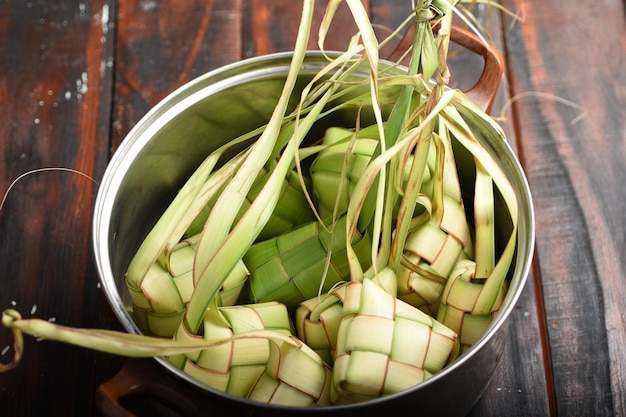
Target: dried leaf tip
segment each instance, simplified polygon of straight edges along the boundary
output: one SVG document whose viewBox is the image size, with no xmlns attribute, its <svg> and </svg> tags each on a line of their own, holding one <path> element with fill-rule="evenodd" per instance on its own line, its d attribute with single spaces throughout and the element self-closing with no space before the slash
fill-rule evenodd
<svg viewBox="0 0 626 417">
<path fill-rule="evenodd" d="M 6 309 L 2 315 L 2 324 L 3 326 L 12 330 L 13 336 L 14 355 L 10 362 L 6 363 L 0 363 L 0 373 L 6 372 L 17 367 L 21 361 L 24 345 L 22 332 L 13 326 L 14 322 L 21 319 L 21 315 L 15 309 Z"/>
</svg>

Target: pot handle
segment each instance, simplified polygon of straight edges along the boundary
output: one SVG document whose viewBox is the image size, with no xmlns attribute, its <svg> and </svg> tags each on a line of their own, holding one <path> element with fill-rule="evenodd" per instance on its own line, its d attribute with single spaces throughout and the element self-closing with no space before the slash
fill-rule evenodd
<svg viewBox="0 0 626 417">
<path fill-rule="evenodd" d="M 477 36 L 470 32 L 456 25 L 452 25 L 450 36 L 451 41 L 481 56 L 484 61 L 484 66 L 480 77 L 474 86 L 465 91 L 466 95 L 485 112 L 489 112 L 497 94 L 504 70 L 504 61 L 499 51 L 492 45 L 486 43 Z M 407 29 L 400 42 L 387 58 L 390 61 L 396 61 L 409 48 L 413 41 L 416 23 L 412 23 Z M 434 26 L 432 30 L 437 31 L 438 26 Z"/>
<path fill-rule="evenodd" d="M 223 417 L 243 416 L 250 413 L 243 410 L 235 410 L 232 405 L 221 400 L 207 392 L 198 392 L 189 384 L 183 386 L 161 369 L 157 369 L 155 360 L 147 359 L 127 359 L 115 376 L 98 387 L 95 400 L 98 413 L 103 417 L 142 417 L 146 416 L 157 417 L 198 417 L 202 416 Z"/>
</svg>

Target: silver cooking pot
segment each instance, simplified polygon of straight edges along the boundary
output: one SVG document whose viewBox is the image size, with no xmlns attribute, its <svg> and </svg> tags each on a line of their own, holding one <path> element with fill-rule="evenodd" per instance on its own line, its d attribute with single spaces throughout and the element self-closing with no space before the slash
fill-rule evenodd
<svg viewBox="0 0 626 417">
<path fill-rule="evenodd" d="M 266 123 L 281 91 L 291 58 L 291 53 L 281 53 L 246 60 L 212 71 L 183 86 L 154 107 L 130 132 L 113 156 L 101 182 L 95 206 L 93 226 L 93 242 L 97 267 L 103 289 L 116 316 L 129 333 L 139 334 L 140 330 L 133 320 L 130 300 L 124 280 L 125 271 L 141 242 L 180 187 L 208 153 L 229 140 Z M 480 340 L 454 362 L 431 378 L 404 392 L 352 405 L 317 408 L 299 408 L 260 404 L 214 390 L 176 368 L 164 359 L 155 359 L 162 372 L 178 386 L 173 391 L 179 393 L 179 403 L 216 399 L 214 410 L 199 411 L 199 415 L 298 415 L 378 415 L 391 410 L 410 415 L 447 415 L 466 415 L 482 395 L 497 368 L 507 336 L 503 328 L 520 295 L 529 273 L 534 244 L 534 225 L 531 198 L 526 178 L 513 152 L 491 125 L 479 126 L 481 143 L 496 160 L 509 179 L 518 197 L 519 220 L 517 252 L 510 276 L 510 286 L 502 308 Z M 488 65 L 494 51 L 483 50 L 486 64 L 475 98 L 484 106 L 489 106 L 499 82 L 498 70 Z M 301 89 L 326 62 L 319 52 L 309 52 L 304 62 L 297 89 Z M 338 114 L 329 124 L 347 124 L 355 118 L 352 114 Z M 108 392 L 116 392 L 117 397 L 106 400 L 113 403 L 117 414 L 121 409 L 119 387 Z M 233 414 L 217 412 L 219 407 L 234 408 Z M 142 383 L 140 375 L 135 377 L 133 388 Z M 143 391 L 143 395 L 162 390 L 150 388 Z M 151 387 L 155 387 L 153 377 L 147 377 Z M 180 411 L 177 415 L 195 413 L 191 411 Z M 492 85 L 484 87 L 485 76 Z"/>
</svg>

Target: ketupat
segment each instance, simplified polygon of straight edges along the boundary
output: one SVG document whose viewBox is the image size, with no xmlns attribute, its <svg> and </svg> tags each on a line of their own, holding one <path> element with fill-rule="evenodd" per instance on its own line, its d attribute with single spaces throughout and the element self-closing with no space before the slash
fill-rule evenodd
<svg viewBox="0 0 626 417">
<path fill-rule="evenodd" d="M 346 285 L 341 322 L 338 330 L 337 343 L 334 360 L 332 401 L 337 404 L 361 401 L 399 392 L 422 382 L 440 370 L 448 363 L 456 358 L 458 341 L 456 333 L 418 309 L 400 300 L 381 288 L 373 280 L 365 279 L 363 283 L 351 282 Z"/>
<path fill-rule="evenodd" d="M 263 373 L 268 362 L 272 343 L 269 339 L 257 338 L 245 338 L 214 346 L 198 352 L 170 357 L 170 361 L 198 380 L 214 388 L 239 396 L 246 396 Z M 279 303 L 272 302 L 249 305 L 239 305 L 210 310 L 204 317 L 202 336 L 186 335 L 188 339 L 202 338 L 206 340 L 225 339 L 257 330 L 269 330 L 291 336 L 291 325 L 285 306 Z"/>
<path fill-rule="evenodd" d="M 321 292 L 326 292 L 337 283 L 350 279 L 348 261 L 346 253 L 346 217 L 343 215 L 333 222 L 320 223 L 316 221 L 308 223 L 274 238 L 254 244 L 243 256 L 243 260 L 249 271 L 249 294 L 252 302 L 278 301 L 285 304 L 290 310 L 294 310 L 300 302 L 313 297 Z M 368 265 L 371 248 L 371 240 L 366 231 L 364 235 L 357 234 L 351 244 L 362 264 Z"/>
</svg>

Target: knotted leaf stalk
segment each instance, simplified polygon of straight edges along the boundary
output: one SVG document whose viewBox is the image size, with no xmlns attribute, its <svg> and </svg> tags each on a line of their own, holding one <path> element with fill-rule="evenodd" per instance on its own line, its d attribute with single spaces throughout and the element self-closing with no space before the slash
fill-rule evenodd
<svg viewBox="0 0 626 417">
<path fill-rule="evenodd" d="M 233 139 L 207 156 L 182 187 L 141 245 L 130 264 L 125 277 L 137 324 L 146 335 L 133 335 L 102 330 L 73 329 L 34 319 L 25 320 L 14 310 L 6 310 L 1 323 L 14 331 L 16 355 L 0 372 L 16 366 L 22 355 L 22 333 L 128 356 L 161 356 L 199 381 L 230 394 L 259 401 L 292 406 L 323 406 L 356 402 L 400 392 L 435 375 L 480 338 L 503 302 L 517 238 L 517 199 L 510 183 L 498 164 L 478 139 L 481 129 L 490 129 L 505 138 L 498 126 L 460 91 L 447 87 L 450 76 L 447 61 L 453 5 L 447 0 L 418 0 L 411 16 L 393 34 L 400 32 L 410 20 L 417 23 L 406 69 L 380 60 L 377 52 L 393 35 L 379 43 L 361 1 L 346 0 L 359 30 L 343 53 L 328 55 L 326 64 L 302 90 L 294 110 L 290 107 L 306 51 L 315 0 L 305 0 L 293 57 L 280 98 L 266 125 Z M 311 127 L 344 109 L 357 110 L 352 126 L 331 126 L 318 142 L 310 142 Z M 340 0 L 330 0 L 318 36 L 320 49 Z M 496 211 L 505 213 L 504 221 L 496 222 Z M 365 113 L 374 122 L 362 127 Z"/>
</svg>

